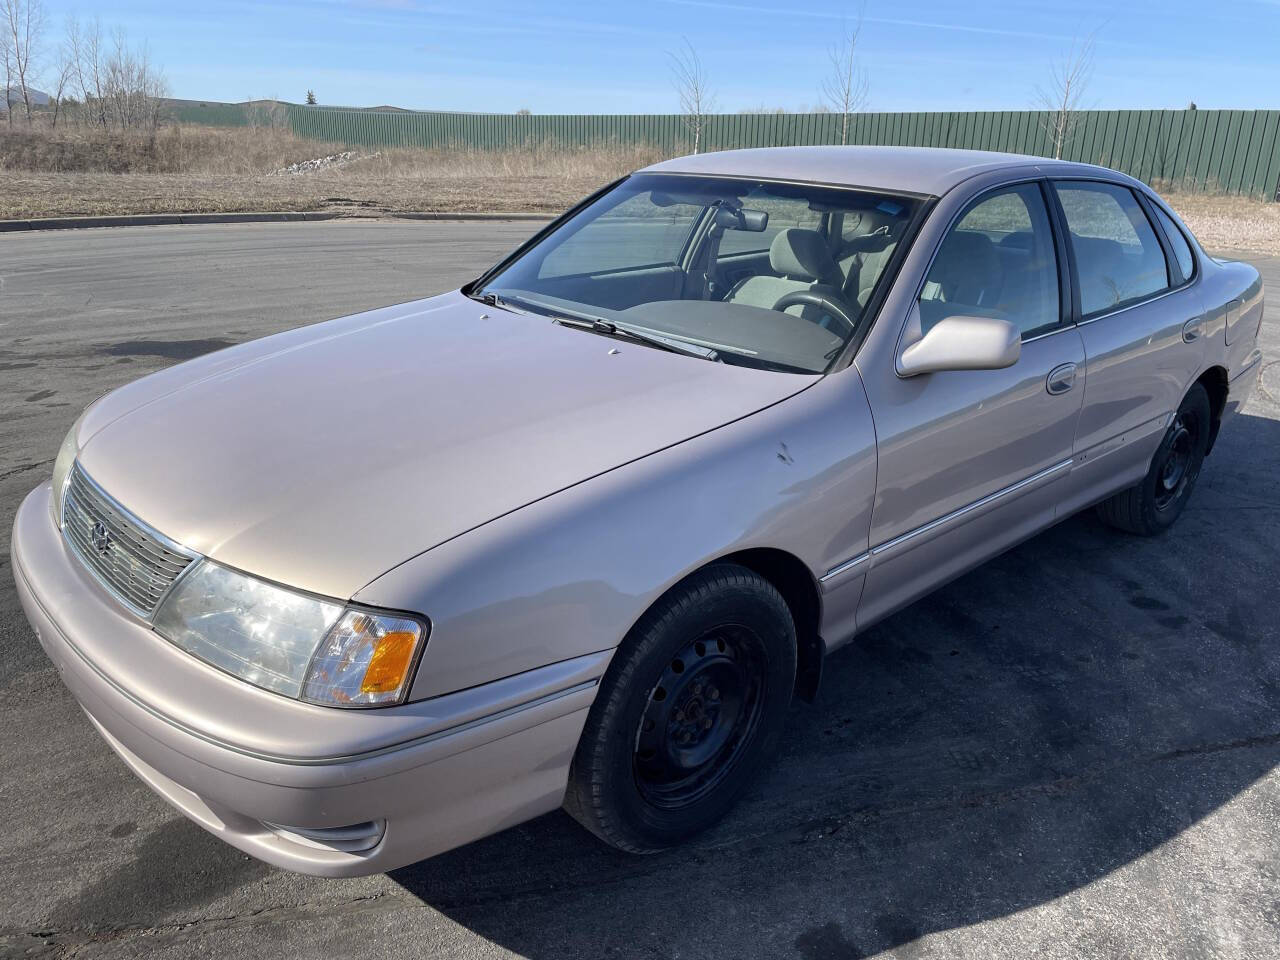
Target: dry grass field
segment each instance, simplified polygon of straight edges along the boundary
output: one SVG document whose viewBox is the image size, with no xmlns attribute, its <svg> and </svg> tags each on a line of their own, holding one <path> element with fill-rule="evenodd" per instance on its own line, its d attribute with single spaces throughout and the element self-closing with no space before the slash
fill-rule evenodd
<svg viewBox="0 0 1280 960">
<path fill-rule="evenodd" d="M 260 128 L 170 127 L 161 131 L 153 143 L 139 137 L 124 141 L 85 135 L 0 134 L 0 219 L 135 213 L 331 210 L 367 215 L 395 211 L 559 211 L 617 176 L 662 158 L 656 150 L 631 147 L 596 147 L 576 150 L 545 146 L 500 151 L 393 149 L 366 151 L 355 160 L 296 174 L 278 172 L 292 164 L 343 153 L 345 146 L 297 137 L 287 130 Z"/>
<path fill-rule="evenodd" d="M 290 165 L 343 153 L 343 145 L 300 138 L 285 128 L 267 126 L 236 128 L 169 125 L 152 138 L 68 131 L 56 133 L 0 130 L 0 219 L 111 214 L 326 210 L 365 216 L 408 211 L 471 212 L 558 212 L 609 180 L 662 158 L 658 149 L 620 145 L 574 149 L 545 145 L 495 151 L 398 148 L 360 152 L 351 162 L 322 164 L 304 173 L 280 173 Z M 1280 204 L 1167 189 L 1165 195 L 1207 248 L 1280 254 Z"/>
</svg>

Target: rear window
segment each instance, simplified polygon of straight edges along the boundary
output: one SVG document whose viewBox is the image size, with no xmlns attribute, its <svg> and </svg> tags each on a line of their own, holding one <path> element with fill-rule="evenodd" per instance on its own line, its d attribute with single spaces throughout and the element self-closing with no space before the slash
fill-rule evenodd
<svg viewBox="0 0 1280 960">
<path fill-rule="evenodd" d="M 1194 259 L 1189 243 L 1182 231 L 1171 218 L 1160 207 L 1153 205 L 1157 216 L 1172 247 L 1183 281 L 1191 278 L 1194 272 Z"/>
<path fill-rule="evenodd" d="M 1095 315 L 1137 302 L 1168 288 L 1170 284 L 1164 253 L 1151 224 L 1132 192 L 1127 188 L 1110 183 L 1067 181 L 1054 184 L 1066 219 L 1080 283 L 1081 311 L 1084 316 Z"/>
</svg>

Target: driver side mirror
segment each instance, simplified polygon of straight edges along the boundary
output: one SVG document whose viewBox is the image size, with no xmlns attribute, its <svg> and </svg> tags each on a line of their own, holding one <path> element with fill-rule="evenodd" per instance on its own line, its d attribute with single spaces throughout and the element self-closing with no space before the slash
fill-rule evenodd
<svg viewBox="0 0 1280 960">
<path fill-rule="evenodd" d="M 920 334 L 919 306 L 915 306 L 908 330 L 909 345 L 901 351 L 897 364 L 898 375 L 905 378 L 938 371 L 1002 369 L 1014 365 L 1020 357 L 1021 335 L 1017 326 L 1006 320 L 989 317 L 967 316 L 950 316 L 939 321 L 926 333 Z"/>
</svg>

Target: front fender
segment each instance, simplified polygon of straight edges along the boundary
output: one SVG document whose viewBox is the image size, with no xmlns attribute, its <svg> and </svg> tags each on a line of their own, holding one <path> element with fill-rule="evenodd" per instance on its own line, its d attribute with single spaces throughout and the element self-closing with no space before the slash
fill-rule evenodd
<svg viewBox="0 0 1280 960">
<path fill-rule="evenodd" d="M 410 699 L 433 697 L 587 653 L 613 649 L 655 599 L 690 572 L 719 557 L 745 549 L 767 547 L 792 553 L 819 579 L 826 571 L 866 549 L 875 481 L 875 439 L 870 412 L 858 373 L 852 366 L 771 407 L 582 482 L 480 526 L 400 564 L 359 591 L 355 600 L 377 606 L 420 611 L 432 621 L 430 637 Z M 823 599 L 824 629 L 851 634 L 862 578 L 845 576 Z"/>
</svg>

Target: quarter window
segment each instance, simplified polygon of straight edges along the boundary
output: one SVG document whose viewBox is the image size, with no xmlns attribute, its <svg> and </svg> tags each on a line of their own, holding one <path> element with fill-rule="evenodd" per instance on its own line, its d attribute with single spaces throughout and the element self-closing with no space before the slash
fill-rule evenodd
<svg viewBox="0 0 1280 960">
<path fill-rule="evenodd" d="M 1085 317 L 1116 309 L 1157 293 L 1169 287 L 1168 265 L 1152 226 L 1132 192 L 1119 185 L 1097 182 L 1058 182 L 1055 186 L 1064 212 L 1079 279 L 1082 313 Z"/>
<path fill-rule="evenodd" d="M 1183 232 L 1168 215 L 1158 206 L 1152 205 L 1170 243 L 1183 280 L 1189 280 L 1194 272 L 1194 261 L 1190 246 Z"/>
<path fill-rule="evenodd" d="M 942 242 L 927 277 L 920 298 L 921 325 L 925 332 L 945 317 L 961 315 L 993 316 L 1013 322 L 1026 337 L 1059 324 L 1061 316 L 1058 267 L 1051 227 L 1039 185 L 1032 182 L 983 196 L 963 214 Z"/>
</svg>

